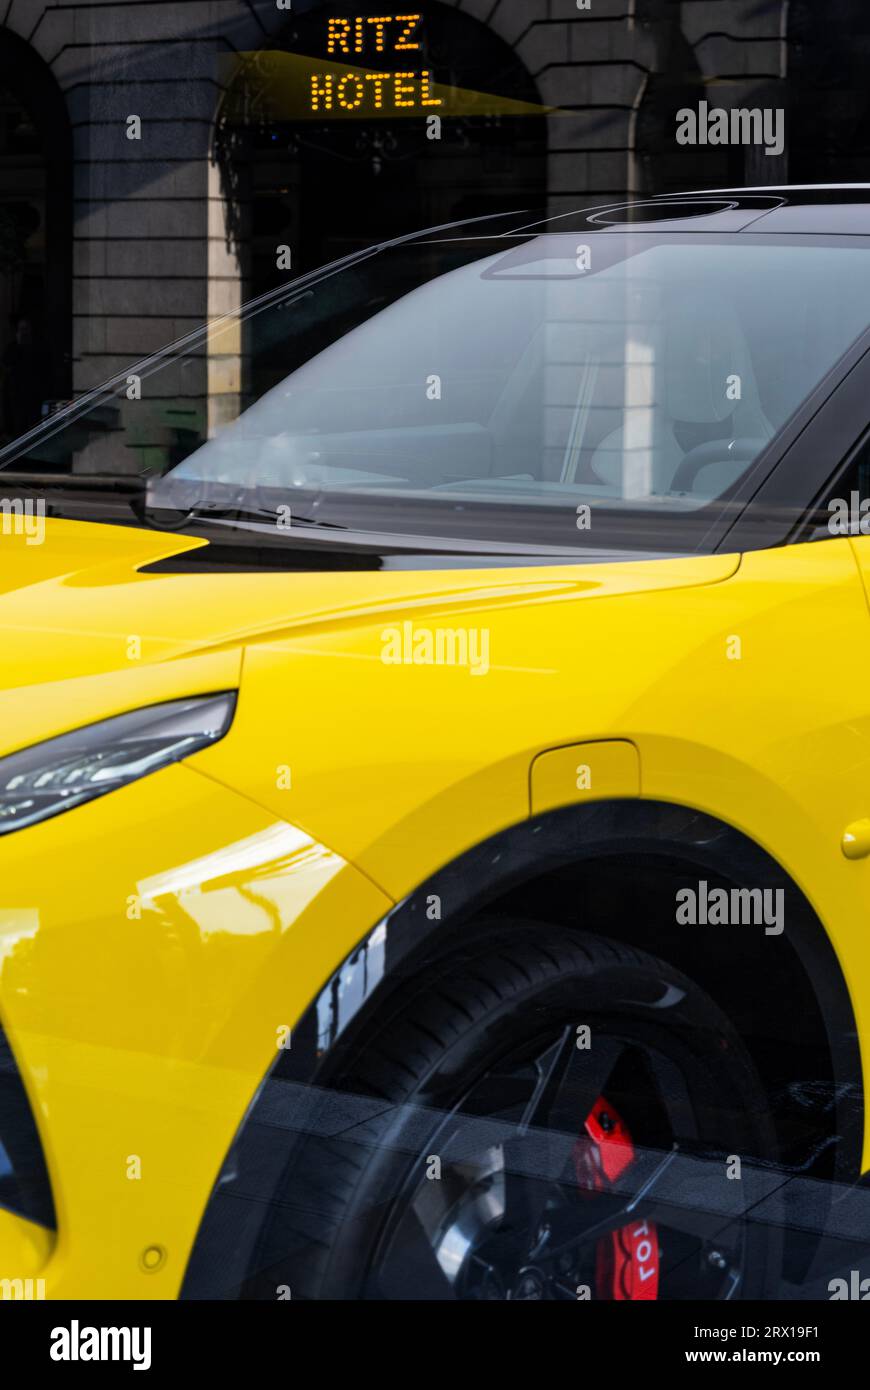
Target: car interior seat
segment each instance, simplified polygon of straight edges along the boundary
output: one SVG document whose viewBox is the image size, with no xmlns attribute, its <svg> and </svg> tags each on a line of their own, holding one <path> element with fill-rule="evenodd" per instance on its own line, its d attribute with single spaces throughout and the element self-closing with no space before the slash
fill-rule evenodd
<svg viewBox="0 0 870 1390">
<path fill-rule="evenodd" d="M 650 330 L 645 324 L 632 356 L 627 352 L 622 423 L 605 437 L 591 455 L 591 469 L 596 478 L 618 490 L 624 496 L 663 495 L 675 490 L 693 493 L 700 497 L 717 495 L 747 467 L 746 446 L 754 441 L 758 453 L 774 432 L 762 408 L 748 345 L 735 310 L 722 296 L 687 290 L 684 301 L 669 311 L 663 325 Z M 674 488 L 679 468 L 691 451 L 721 440 L 723 457 L 704 463 L 694 475 L 689 487 Z M 744 446 L 740 457 L 728 458 L 728 446 L 737 440 Z"/>
</svg>

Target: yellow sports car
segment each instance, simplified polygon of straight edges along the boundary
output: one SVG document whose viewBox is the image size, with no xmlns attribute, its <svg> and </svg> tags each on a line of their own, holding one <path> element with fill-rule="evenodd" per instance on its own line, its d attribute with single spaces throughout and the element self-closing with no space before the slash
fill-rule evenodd
<svg viewBox="0 0 870 1390">
<path fill-rule="evenodd" d="M 310 272 L 123 372 L 2 449 L 0 776 L 0 1290 L 5 1298 L 651 1299 L 776 1297 L 824 1279 L 844 1190 L 870 1168 L 861 1079 L 870 1046 L 870 453 L 870 187 L 697 192 L 548 218 L 529 213 L 431 229 Z"/>
</svg>

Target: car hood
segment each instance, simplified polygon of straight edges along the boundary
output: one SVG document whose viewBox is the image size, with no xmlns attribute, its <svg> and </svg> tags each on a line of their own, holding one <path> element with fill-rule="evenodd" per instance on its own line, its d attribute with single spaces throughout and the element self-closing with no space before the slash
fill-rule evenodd
<svg viewBox="0 0 870 1390">
<path fill-rule="evenodd" d="M 106 524 L 47 519 L 41 544 L 24 535 L 2 535 L 0 560 L 0 752 L 151 700 L 236 684 L 244 646 L 332 627 L 346 629 L 388 619 L 416 618 L 426 611 L 468 611 L 587 599 L 721 582 L 735 572 L 740 557 L 724 556 L 481 570 L 296 572 L 148 572 L 145 567 L 209 543 L 200 537 Z"/>
</svg>

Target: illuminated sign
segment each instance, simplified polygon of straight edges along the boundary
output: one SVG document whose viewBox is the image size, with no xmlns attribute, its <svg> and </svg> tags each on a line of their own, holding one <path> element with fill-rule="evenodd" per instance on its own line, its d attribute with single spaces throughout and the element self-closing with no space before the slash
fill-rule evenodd
<svg viewBox="0 0 870 1390">
<path fill-rule="evenodd" d="M 362 54 L 368 48 L 380 53 L 387 51 L 405 52 L 420 49 L 420 42 L 410 40 L 422 19 L 422 14 L 370 18 L 330 18 L 327 22 L 327 53 L 332 54 Z M 401 26 L 401 32 L 396 38 L 394 26 Z"/>
<path fill-rule="evenodd" d="M 243 127 L 255 118 L 262 123 L 308 121 L 320 123 L 413 120 L 433 121 L 435 117 L 454 118 L 539 116 L 553 110 L 522 100 L 458 85 L 454 76 L 432 71 L 427 53 L 431 42 L 446 50 L 452 23 L 451 12 L 440 9 L 427 20 L 425 13 L 382 14 L 367 16 L 309 15 L 296 36 L 299 50 L 269 49 L 226 55 L 220 73 L 227 90 L 222 119 Z M 480 71 L 473 60 L 469 70 Z"/>
<path fill-rule="evenodd" d="M 392 53 L 399 55 L 420 51 L 419 30 L 422 13 L 371 17 L 331 17 L 327 20 L 326 53 L 332 61 L 331 70 L 312 73 L 310 77 L 310 109 L 312 113 L 342 112 L 381 113 L 388 111 L 428 110 L 443 106 L 443 99 L 434 94 L 434 75 L 430 70 L 369 71 L 346 65 L 348 59 L 377 55 L 381 59 Z M 406 65 L 409 59 L 396 59 Z"/>
</svg>

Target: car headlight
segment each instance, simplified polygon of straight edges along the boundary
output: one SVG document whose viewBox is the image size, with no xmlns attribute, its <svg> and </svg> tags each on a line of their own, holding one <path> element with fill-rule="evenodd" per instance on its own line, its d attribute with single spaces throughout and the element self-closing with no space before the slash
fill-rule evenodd
<svg viewBox="0 0 870 1390">
<path fill-rule="evenodd" d="M 0 759 L 0 834 L 12 832 L 78 806 L 185 757 L 223 737 L 231 725 L 237 693 L 223 692 L 161 703 L 97 722 Z"/>
</svg>

